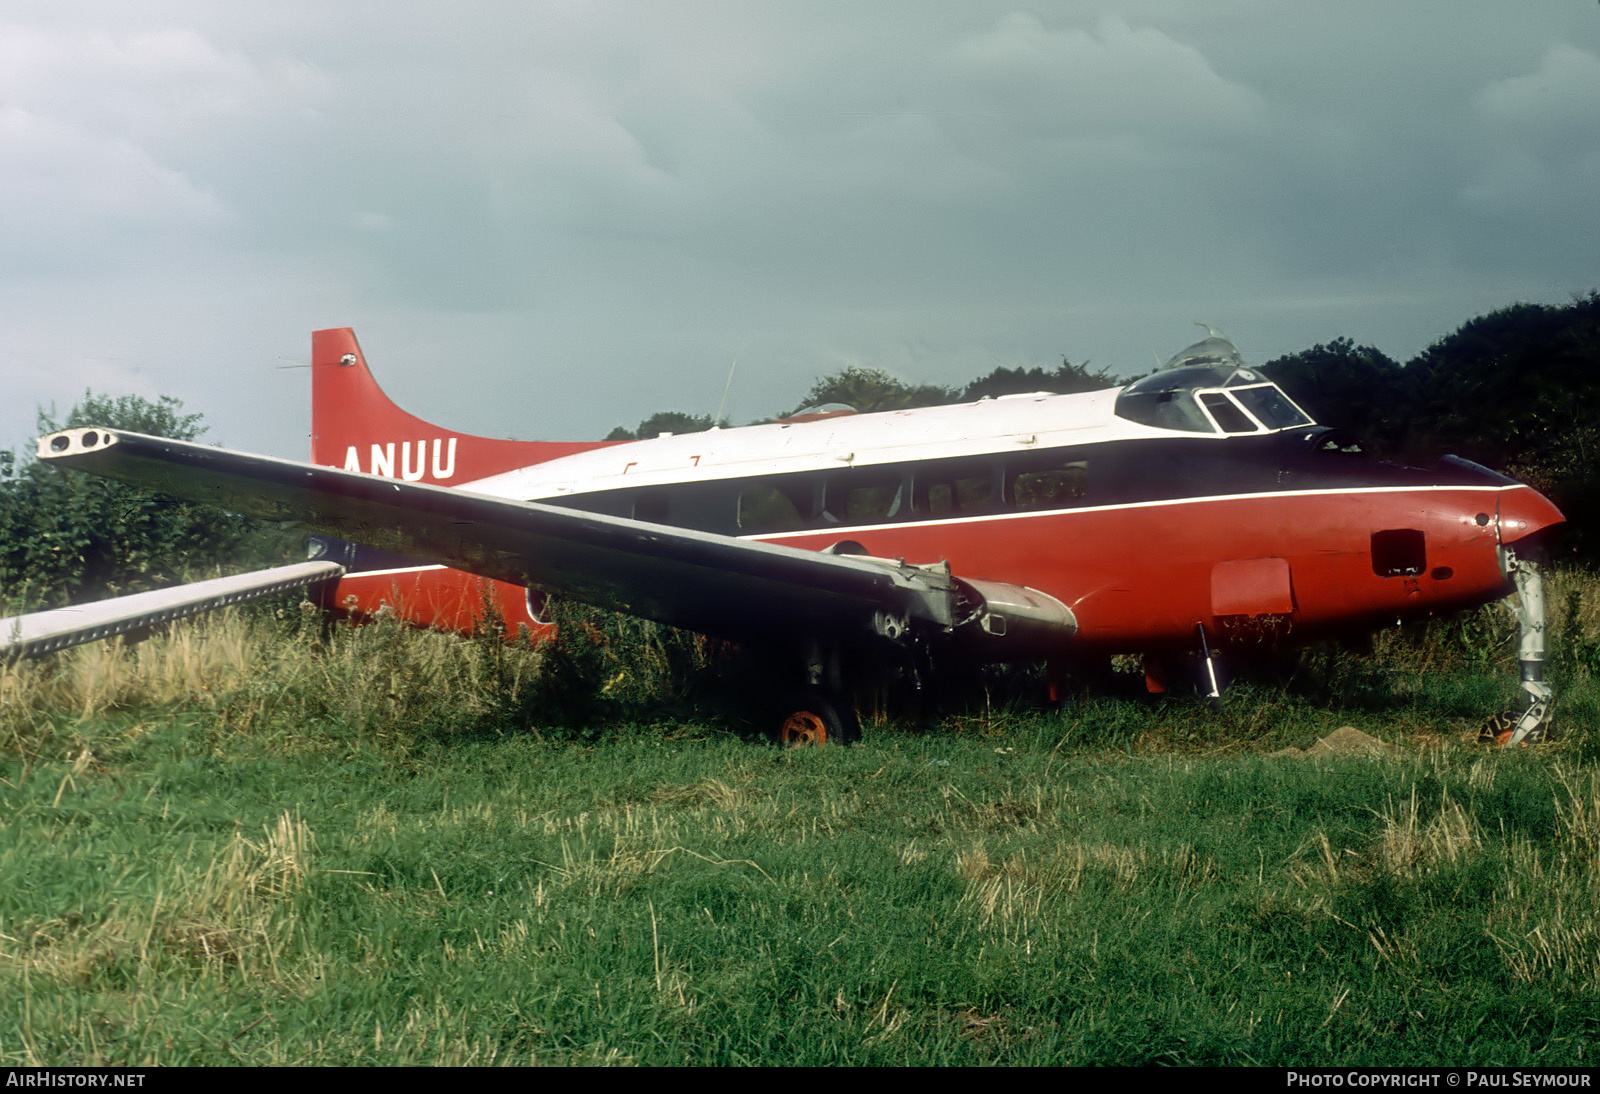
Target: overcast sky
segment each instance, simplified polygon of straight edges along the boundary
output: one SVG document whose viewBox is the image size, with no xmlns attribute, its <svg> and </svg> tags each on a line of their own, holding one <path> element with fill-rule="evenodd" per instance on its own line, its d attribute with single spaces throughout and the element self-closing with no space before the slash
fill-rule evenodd
<svg viewBox="0 0 1600 1094">
<path fill-rule="evenodd" d="M 1143 372 L 1196 337 L 1198 319 L 1224 330 L 1254 362 L 1346 335 L 1403 360 L 1478 313 L 1519 300 L 1558 303 L 1600 285 L 1600 10 L 1595 0 L 1150 0 L 1143 2 L 540 0 L 218 3 L 214 0 L 6 0 L 0 29 L 0 447 L 27 443 L 38 404 L 69 408 L 85 391 L 179 396 L 227 446 L 303 458 L 307 443 L 309 331 L 353 325 L 382 384 L 407 410 L 460 431 L 536 439 L 593 438 L 661 409 L 714 413 L 732 362 L 738 363 L 726 414 L 739 423 L 792 406 L 819 375 L 859 363 L 917 382 L 958 383 L 1000 366 L 1055 365 L 1063 355 L 1122 373 Z"/>
</svg>

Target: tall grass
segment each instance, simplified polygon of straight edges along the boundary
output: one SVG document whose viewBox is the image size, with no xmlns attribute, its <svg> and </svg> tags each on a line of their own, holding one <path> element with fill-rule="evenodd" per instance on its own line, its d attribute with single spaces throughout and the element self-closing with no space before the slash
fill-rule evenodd
<svg viewBox="0 0 1600 1094">
<path fill-rule="evenodd" d="M 1223 707 L 1092 698 L 1055 713 L 995 704 L 914 732 L 887 723 L 854 748 L 792 753 L 753 743 L 713 722 L 658 713 L 692 686 L 701 647 L 657 632 L 643 661 L 602 621 L 563 668 L 545 652 L 413 632 L 388 623 L 328 629 L 295 611 L 221 614 L 130 647 L 87 648 L 10 673 L 0 711 L 0 988 L 15 1004 L 0 1016 L 0 1061 L 19 1064 L 424 1063 L 1591 1063 L 1600 1020 L 1600 797 L 1593 716 L 1599 691 L 1583 652 L 1598 636 L 1591 585 L 1575 579 L 1552 597 L 1568 621 L 1552 643 L 1564 738 L 1539 750 L 1489 751 L 1472 744 L 1474 722 L 1517 693 L 1503 654 L 1480 655 L 1471 622 L 1380 636 L 1377 660 L 1330 652 L 1286 686 L 1241 682 Z M 1388 753 L 1298 760 L 1270 756 L 1285 744 L 1306 745 L 1348 721 L 1388 743 Z M 588 679 L 599 697 L 582 729 L 558 696 Z"/>
<path fill-rule="evenodd" d="M 432 747 L 404 762 L 264 765 L 257 761 L 79 771 L 64 792 L 51 776 L 2 791 L 14 824 L 0 837 L 0 871 L 31 880 L 0 899 L 0 981 L 24 1005 L 0 1020 L 0 1054 L 13 1063 L 1043 1062 L 1308 1063 L 1593 1062 L 1598 792 L 1593 771 L 1551 767 L 1545 759 L 1468 753 L 1302 762 L 1238 758 L 1125 757 L 955 737 L 895 740 L 832 753 L 783 753 L 725 739 L 667 743 L 634 734 L 600 747 L 517 738 Z"/>
<path fill-rule="evenodd" d="M 421 736 L 522 732 L 548 737 L 597 735 L 608 722 L 726 716 L 716 700 L 738 688 L 743 665 L 723 675 L 715 646 L 687 633 L 574 605 L 559 605 L 563 624 L 556 641 L 542 648 L 507 646 L 494 638 L 492 625 L 470 640 L 410 629 L 389 618 L 364 626 L 326 625 L 308 605 L 236 610 L 176 625 L 140 644 L 107 643 L 76 648 L 52 659 L 11 666 L 0 683 L 0 748 L 22 754 L 44 738 L 70 748 L 75 730 L 105 716 L 146 716 L 163 710 L 205 711 L 218 734 L 241 733 L 317 747 L 352 738 L 408 745 Z M 1364 652 L 1332 644 L 1302 653 L 1294 672 L 1261 678 L 1245 673 L 1233 686 L 1234 703 L 1218 715 L 1184 704 L 1164 707 L 1122 702 L 1138 685 L 1090 696 L 1071 708 L 1084 741 L 1160 749 L 1192 744 L 1265 745 L 1294 734 L 1289 727 L 1322 714 L 1395 718 L 1409 714 L 1414 732 L 1426 722 L 1451 729 L 1517 701 L 1514 618 L 1503 604 L 1459 616 L 1380 632 Z M 1580 732 L 1589 713 L 1584 690 L 1600 671 L 1600 581 L 1585 573 L 1561 572 L 1547 582 L 1551 617 L 1550 669 Z M 1043 690 L 1040 679 L 1020 671 L 992 678 L 976 704 L 945 722 L 953 732 L 1005 732 L 1011 723 L 1030 720 Z M 878 714 L 879 729 L 895 725 Z"/>
</svg>

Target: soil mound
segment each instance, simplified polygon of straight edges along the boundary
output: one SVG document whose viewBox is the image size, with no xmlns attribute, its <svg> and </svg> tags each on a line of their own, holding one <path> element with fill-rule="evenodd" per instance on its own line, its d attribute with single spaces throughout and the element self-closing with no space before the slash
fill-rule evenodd
<svg viewBox="0 0 1600 1094">
<path fill-rule="evenodd" d="M 1274 757 L 1305 758 L 1328 756 L 1371 755 L 1398 755 L 1400 750 L 1349 725 L 1339 728 L 1307 749 L 1291 747 L 1269 754 Z"/>
</svg>

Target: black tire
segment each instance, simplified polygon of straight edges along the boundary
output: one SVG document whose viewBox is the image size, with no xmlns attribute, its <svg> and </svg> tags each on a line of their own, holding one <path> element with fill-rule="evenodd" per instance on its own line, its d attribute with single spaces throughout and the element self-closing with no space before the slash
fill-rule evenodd
<svg viewBox="0 0 1600 1094">
<path fill-rule="evenodd" d="M 776 722 L 778 742 L 786 747 L 819 746 L 855 743 L 860 737 L 859 722 L 852 708 L 816 689 L 808 689 L 793 696 L 784 706 Z"/>
</svg>

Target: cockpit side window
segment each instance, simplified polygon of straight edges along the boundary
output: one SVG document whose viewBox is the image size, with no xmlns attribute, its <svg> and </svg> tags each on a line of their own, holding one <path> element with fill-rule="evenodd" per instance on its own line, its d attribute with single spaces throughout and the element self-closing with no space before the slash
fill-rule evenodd
<svg viewBox="0 0 1600 1094">
<path fill-rule="evenodd" d="M 1198 433 L 1215 433 L 1217 429 L 1195 403 L 1191 392 L 1180 389 L 1135 390 L 1131 386 L 1118 396 L 1115 413 L 1128 420 L 1158 428 Z"/>
<path fill-rule="evenodd" d="M 1231 434 L 1259 432 L 1260 426 L 1222 392 L 1204 392 L 1196 395 L 1202 404 L 1211 414 L 1223 432 Z"/>
<path fill-rule="evenodd" d="M 1271 430 L 1301 427 L 1314 424 L 1311 418 L 1302 411 L 1274 384 L 1262 385 L 1230 389 L 1230 393 L 1256 418 Z"/>
</svg>

